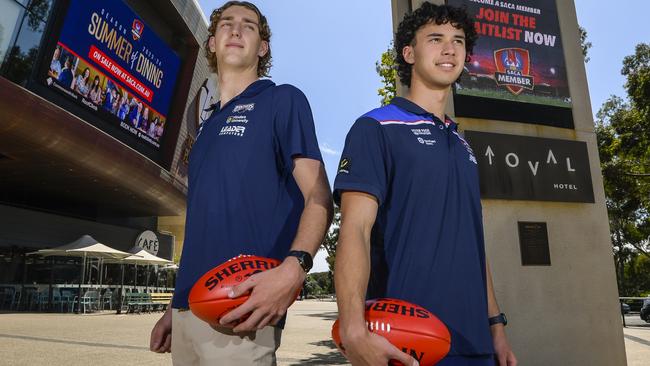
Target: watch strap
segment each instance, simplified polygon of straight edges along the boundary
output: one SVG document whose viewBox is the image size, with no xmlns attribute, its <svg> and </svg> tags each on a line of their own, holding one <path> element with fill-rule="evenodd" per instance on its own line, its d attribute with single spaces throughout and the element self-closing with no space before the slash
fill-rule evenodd
<svg viewBox="0 0 650 366">
<path fill-rule="evenodd" d="M 491 317 L 488 319 L 490 327 L 491 326 L 498 324 L 502 324 L 505 326 L 508 324 L 507 319 L 504 313 L 500 313 L 499 315 L 492 317 Z"/>
<path fill-rule="evenodd" d="M 291 256 L 296 257 L 300 265 L 304 271 L 306 273 L 310 271 L 313 265 L 313 260 L 311 254 L 305 251 L 301 251 L 293 250 L 289 252 L 287 256 Z"/>
</svg>

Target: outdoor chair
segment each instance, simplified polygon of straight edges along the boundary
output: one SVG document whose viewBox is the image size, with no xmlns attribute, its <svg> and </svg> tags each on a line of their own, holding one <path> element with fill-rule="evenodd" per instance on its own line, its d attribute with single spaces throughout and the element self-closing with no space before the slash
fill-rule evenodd
<svg viewBox="0 0 650 366">
<path fill-rule="evenodd" d="M 76 295 L 75 297 L 73 291 L 69 290 L 62 290 L 60 291 L 61 301 L 61 308 L 65 305 L 68 312 L 72 312 L 74 309 L 74 305 L 76 301 Z"/>
<path fill-rule="evenodd" d="M 52 304 L 53 308 L 57 306 L 58 304 L 59 308 L 59 312 L 63 312 L 63 307 L 64 303 L 63 303 L 61 294 L 60 289 L 56 288 L 52 288 Z"/>
<path fill-rule="evenodd" d="M 10 305 L 10 310 L 18 310 L 20 306 L 22 296 L 22 292 L 20 291 L 16 291 L 13 298 L 11 306 Z"/>
<path fill-rule="evenodd" d="M 83 310 L 83 314 L 87 312 L 87 308 L 91 312 L 96 309 L 98 309 L 97 304 L 99 300 L 99 295 L 97 291 L 93 290 L 89 290 L 82 296 L 79 302 L 81 308 L 82 306 Z"/>
<path fill-rule="evenodd" d="M 49 300 L 49 289 L 45 289 L 47 290 L 41 290 L 34 294 L 35 302 L 34 300 L 35 307 L 39 310 L 37 311 L 42 311 L 44 307 L 47 307 Z"/>
<path fill-rule="evenodd" d="M 33 310 L 34 305 L 36 305 L 37 295 L 37 288 L 35 287 L 24 287 L 24 292 L 21 300 L 24 302 L 21 304 L 19 304 L 19 307 L 24 310 Z"/>
<path fill-rule="evenodd" d="M 101 310 L 105 310 L 106 309 L 106 305 L 108 305 L 108 309 L 111 310 L 113 309 L 113 297 L 112 292 L 110 289 L 106 289 L 102 296 L 101 305 Z"/>
<path fill-rule="evenodd" d="M 5 309 L 11 309 L 15 296 L 15 289 L 16 288 L 8 286 L 10 287 L 5 287 L 3 288 L 1 293 L 0 294 L 0 308 Z"/>
</svg>

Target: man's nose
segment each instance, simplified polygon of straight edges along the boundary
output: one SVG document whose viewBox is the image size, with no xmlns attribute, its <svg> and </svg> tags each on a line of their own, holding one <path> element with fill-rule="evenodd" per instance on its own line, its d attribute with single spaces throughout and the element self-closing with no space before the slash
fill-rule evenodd
<svg viewBox="0 0 650 366">
<path fill-rule="evenodd" d="M 239 23 L 234 23 L 231 29 L 231 36 L 240 37 L 241 33 L 241 24 Z"/>
<path fill-rule="evenodd" d="M 444 42 L 442 51 L 443 55 L 455 55 L 455 49 L 452 41 L 446 41 L 448 42 Z"/>
</svg>

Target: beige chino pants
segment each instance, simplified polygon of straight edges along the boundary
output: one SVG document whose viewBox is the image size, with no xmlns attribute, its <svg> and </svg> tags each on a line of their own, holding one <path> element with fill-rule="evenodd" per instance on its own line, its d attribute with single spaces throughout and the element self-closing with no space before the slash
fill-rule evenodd
<svg viewBox="0 0 650 366">
<path fill-rule="evenodd" d="M 275 352 L 280 345 L 282 329 L 268 326 L 256 332 L 237 334 L 226 328 L 217 331 L 188 311 L 181 311 L 172 308 L 172 358 L 174 366 L 245 366 L 249 365 L 262 366 L 276 366 L 276 360 Z"/>
</svg>

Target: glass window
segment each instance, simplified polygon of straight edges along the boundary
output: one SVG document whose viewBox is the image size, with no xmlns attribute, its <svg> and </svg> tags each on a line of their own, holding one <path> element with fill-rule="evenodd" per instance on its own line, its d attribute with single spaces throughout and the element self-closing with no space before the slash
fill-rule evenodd
<svg viewBox="0 0 650 366">
<path fill-rule="evenodd" d="M 13 0 L 0 0 L 0 19 L 0 60 L 4 60 L 7 53 L 10 47 L 13 36 L 21 21 L 22 21 L 24 9 L 19 3 Z"/>
<path fill-rule="evenodd" d="M 0 0 L 0 40 L 0 58 L 2 65 L 1 74 L 11 80 L 19 84 L 24 85 L 33 69 L 47 20 L 52 7 L 52 0 L 32 0 L 26 10 L 19 2 L 12 0 Z"/>
</svg>

